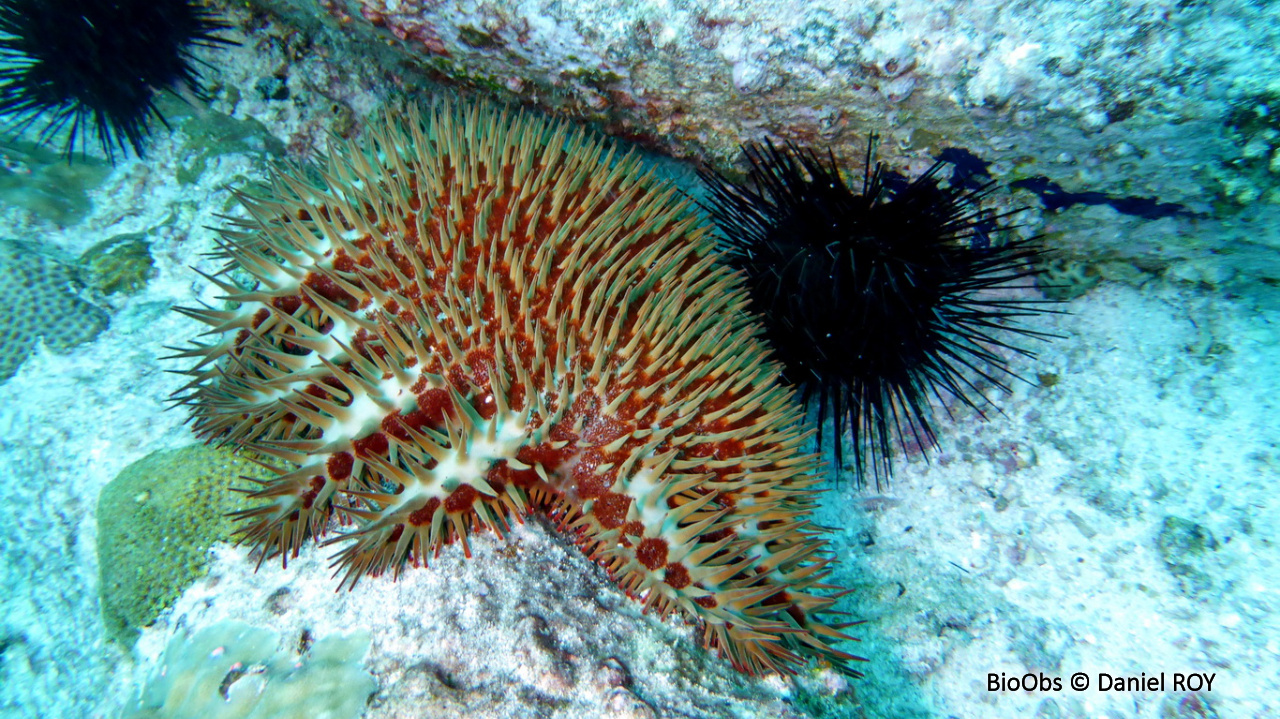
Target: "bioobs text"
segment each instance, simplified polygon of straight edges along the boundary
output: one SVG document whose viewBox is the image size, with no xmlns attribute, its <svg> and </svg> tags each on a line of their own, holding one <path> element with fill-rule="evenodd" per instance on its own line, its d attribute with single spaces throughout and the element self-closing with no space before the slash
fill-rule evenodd
<svg viewBox="0 0 1280 719">
<path fill-rule="evenodd" d="M 1042 673 L 1027 673 L 1020 676 L 1016 675 L 1010 676 L 1002 672 L 998 674 L 990 671 L 987 675 L 987 691 L 993 692 L 1040 691 L 1061 691 L 1063 687 L 1061 678 L 1048 676 Z"/>
</svg>

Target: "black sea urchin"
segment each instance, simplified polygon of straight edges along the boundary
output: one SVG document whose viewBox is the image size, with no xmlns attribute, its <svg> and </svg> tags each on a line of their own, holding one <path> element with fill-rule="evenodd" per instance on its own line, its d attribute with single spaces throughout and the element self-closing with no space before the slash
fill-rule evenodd
<svg viewBox="0 0 1280 719">
<path fill-rule="evenodd" d="M 195 46 L 212 47 L 234 43 L 215 34 L 229 27 L 199 0 L 0 0 L 0 111 L 19 132 L 37 121 L 43 122 L 38 139 L 43 143 L 67 131 L 65 151 L 70 156 L 92 128 L 107 155 L 114 158 L 116 148 L 126 155 L 129 147 L 140 157 L 151 117 L 168 126 L 156 105 L 157 91 L 186 91 L 202 101 L 207 99 L 192 51 Z"/>
<path fill-rule="evenodd" d="M 947 395 L 980 412 L 986 400 L 974 382 L 980 377 L 1007 391 L 1001 377 L 1014 376 L 998 349 L 1029 356 L 1031 352 L 1004 339 L 1009 334 L 1042 338 L 1050 336 L 1017 326 L 1017 319 L 1044 311 L 1045 300 L 1011 297 L 996 291 L 1020 287 L 1010 284 L 1037 274 L 1030 263 L 1044 251 L 1034 238 L 993 244 L 988 233 L 999 216 L 978 206 L 992 184 L 973 189 L 942 186 L 939 162 L 910 183 L 887 172 L 869 146 L 862 190 L 856 193 L 842 180 L 834 160 L 791 146 L 783 150 L 771 145 L 744 148 L 751 166 L 746 186 L 704 172 L 711 191 L 706 207 L 721 229 L 728 262 L 746 276 L 754 311 L 761 317 L 774 352 L 785 365 L 784 380 L 801 387 L 804 401 L 818 400 L 819 443 L 832 416 L 836 467 L 842 466 L 842 430 L 847 425 L 852 437 L 855 477 L 862 483 L 869 463 L 878 484 L 891 476 L 890 442 L 912 439 L 923 449 L 935 444 L 931 406 L 935 398 L 944 408 Z"/>
</svg>

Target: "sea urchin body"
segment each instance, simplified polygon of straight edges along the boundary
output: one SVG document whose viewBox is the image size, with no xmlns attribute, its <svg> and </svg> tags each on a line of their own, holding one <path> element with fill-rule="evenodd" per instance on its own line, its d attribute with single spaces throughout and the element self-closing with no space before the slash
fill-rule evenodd
<svg viewBox="0 0 1280 719">
<path fill-rule="evenodd" d="M 848 428 L 854 451 L 854 475 L 861 484 L 869 467 L 878 484 L 891 476 L 891 439 L 929 449 L 935 442 L 931 404 L 955 400 L 980 412 L 987 401 L 975 383 L 979 377 L 1008 392 L 1002 376 L 1012 375 L 1000 349 L 1028 356 L 1032 353 L 1010 341 L 1013 336 L 1044 338 L 1050 336 L 1018 325 L 1018 320 L 1044 311 L 1047 300 L 1014 296 L 1019 281 L 1036 275 L 1032 261 L 1043 252 L 1036 238 L 993 243 L 987 233 L 999 218 L 979 205 L 991 186 L 970 189 L 941 183 L 941 162 L 910 182 L 892 183 L 883 163 L 875 163 L 869 146 L 861 193 L 847 186 L 832 157 L 824 161 L 810 150 L 748 146 L 749 182 L 740 186 L 715 175 L 703 174 L 712 191 L 707 207 L 721 229 L 729 265 L 742 272 L 774 355 L 783 362 L 785 381 L 802 387 L 804 403 L 816 398 L 821 440 L 827 417 L 832 419 L 836 465 L 841 466 L 844 428 Z"/>
<path fill-rule="evenodd" d="M 186 395 L 198 434 L 271 456 L 276 475 L 250 491 L 258 505 L 241 513 L 243 537 L 268 555 L 294 555 L 305 540 L 330 533 L 336 520 L 355 526 L 326 540 L 345 545 L 334 560 L 343 585 L 426 561 L 445 545 L 486 527 L 500 534 L 529 511 L 545 511 L 632 596 L 663 615 L 676 612 L 703 624 L 705 641 L 744 672 L 794 671 L 808 655 L 841 664 L 852 657 L 829 644 L 845 635 L 822 620 L 835 599 L 828 595 L 826 545 L 806 518 L 814 502 L 813 456 L 802 455 L 798 412 L 742 308 L 747 298 L 734 275 L 718 266 L 707 234 L 676 191 L 640 176 L 639 162 L 564 126 L 479 106 L 439 110 L 425 123 L 413 111 L 373 128 L 367 145 L 342 144 L 322 172 L 280 171 L 260 197 L 242 197 L 250 218 L 223 233 L 222 248 L 236 272 L 213 277 L 236 309 L 185 309 L 211 326 L 215 341 L 183 353 L 198 360 Z"/>
<path fill-rule="evenodd" d="M 43 143 L 67 130 L 66 151 L 69 156 L 94 133 L 107 155 L 130 148 L 141 157 L 150 120 L 165 121 L 156 104 L 157 92 L 185 92 L 199 99 L 208 99 L 197 69 L 200 63 L 192 54 L 193 48 L 234 44 L 216 33 L 229 27 L 200 0 L 0 0 L 0 110 L 19 129 L 43 121 L 39 136 Z"/>
</svg>

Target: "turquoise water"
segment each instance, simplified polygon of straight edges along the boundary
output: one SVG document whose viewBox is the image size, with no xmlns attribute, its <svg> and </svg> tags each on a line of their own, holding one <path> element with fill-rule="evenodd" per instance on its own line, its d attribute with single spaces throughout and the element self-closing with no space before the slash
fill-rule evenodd
<svg viewBox="0 0 1280 719">
<path fill-rule="evenodd" d="M 39 126 L 5 136 L 0 189 L 0 468 L 0 717 L 116 717 L 161 702 L 178 677 L 194 677 L 196 697 L 145 716 L 291 716 L 328 709 L 335 716 L 1277 717 L 1276 526 L 1278 299 L 1275 74 L 1263 47 L 1275 31 L 1266 7 L 1190 4 L 1112 8 L 1052 3 L 1016 8 L 898 3 L 881 7 L 640 5 L 526 9 L 499 5 L 412 27 L 402 5 L 365 1 L 340 33 L 333 9 L 289 5 L 280 19 L 235 8 L 226 15 L 233 47 L 197 50 L 208 98 L 159 95 L 169 129 L 153 121 L 142 159 L 117 147 L 113 163 L 91 138 L 69 162 L 59 135 L 40 145 Z M 142 599 L 104 601 L 103 488 L 147 456 L 196 444 L 185 409 L 167 401 L 186 383 L 171 355 L 203 329 L 171 308 L 217 302 L 220 293 L 194 271 L 215 272 L 215 231 L 241 212 L 233 193 L 266 177 L 271 161 L 312 161 L 334 133 L 357 138 L 383 104 L 446 97 L 427 76 L 469 77 L 464 99 L 495 94 L 642 144 L 658 174 L 700 199 L 697 154 L 741 170 L 737 143 L 768 138 L 834 149 L 851 185 L 859 186 L 866 134 L 881 133 L 880 157 L 907 178 L 939 159 L 999 183 L 989 205 L 1050 246 L 1066 314 L 1035 317 L 1033 327 L 1061 338 L 1036 346 L 1034 359 L 1010 355 L 1011 392 L 977 383 L 996 408 L 985 419 L 958 403 L 937 402 L 938 446 L 894 449 L 894 481 L 878 489 L 825 466 L 816 523 L 831 530 L 833 584 L 852 590 L 836 607 L 863 621 L 840 647 L 866 658 L 857 680 L 814 664 L 792 679 L 745 677 L 705 651 L 696 625 L 647 615 L 548 521 L 531 520 L 502 541 L 486 533 L 399 578 L 366 578 L 354 592 L 336 592 L 327 548 L 308 548 L 285 568 L 219 542 L 208 548 L 180 523 L 154 537 L 196 551 L 159 550 L 155 568 L 177 556 L 195 573 L 167 595 L 138 636 L 119 641 L 118 613 L 138 612 Z M 119 497 L 142 508 L 160 495 L 144 483 Z M 221 515 L 222 492 L 194 498 L 209 518 Z M 419 62 L 405 65 L 397 35 Z M 1030 674 L 1036 690 L 1010 687 Z"/>
</svg>

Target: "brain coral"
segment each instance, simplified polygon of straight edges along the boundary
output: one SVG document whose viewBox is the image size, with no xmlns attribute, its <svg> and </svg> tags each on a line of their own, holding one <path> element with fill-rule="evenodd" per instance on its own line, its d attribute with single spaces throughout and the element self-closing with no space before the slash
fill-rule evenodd
<svg viewBox="0 0 1280 719">
<path fill-rule="evenodd" d="M 135 641 L 138 628 L 147 626 L 205 571 L 210 545 L 231 538 L 232 525 L 225 515 L 245 505 L 238 496 L 226 491 L 228 480 L 247 474 L 266 475 L 262 468 L 228 450 L 197 445 L 153 453 L 123 469 L 100 493 L 97 511 L 101 605 L 108 636 L 127 647 Z"/>
<path fill-rule="evenodd" d="M 853 657 L 829 645 L 845 635 L 823 620 L 832 607 L 826 542 L 809 522 L 815 458 L 801 453 L 800 413 L 744 310 L 746 296 L 737 277 L 719 265 L 704 226 L 675 189 L 642 174 L 640 161 L 569 127 L 488 106 L 440 107 L 425 121 L 412 109 L 374 125 L 365 144 L 341 143 L 322 171 L 277 170 L 268 188 L 241 198 L 250 217 L 222 234 L 230 271 L 212 277 L 233 307 L 183 310 L 212 326 L 213 341 L 186 350 L 192 381 L 178 397 L 191 406 L 197 434 L 273 457 L 275 477 L 257 482 L 240 531 L 267 556 L 296 554 L 302 542 L 334 531 L 337 523 L 355 526 L 326 539 L 344 546 L 334 559 L 343 584 L 425 562 L 445 545 L 486 527 L 500 534 L 529 511 L 544 511 L 633 597 L 664 616 L 675 611 L 702 624 L 705 643 L 747 673 L 792 672 L 809 656 L 841 664 Z"/>
<path fill-rule="evenodd" d="M 108 324 L 108 316 L 104 311 L 80 298 L 76 291 L 78 287 L 73 271 L 67 266 L 33 249 L 24 243 L 13 241 L 0 241 L 0 382 L 12 377 L 42 337 L 49 350 L 64 354 L 76 346 L 94 339 Z"/>
</svg>

